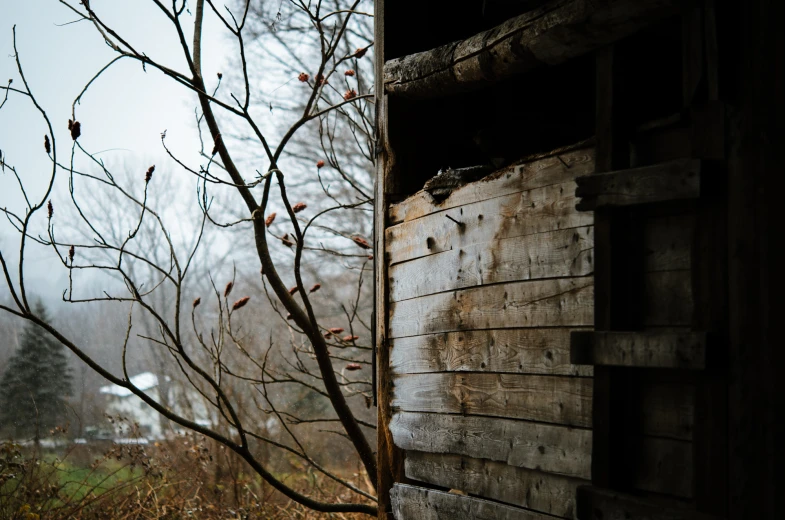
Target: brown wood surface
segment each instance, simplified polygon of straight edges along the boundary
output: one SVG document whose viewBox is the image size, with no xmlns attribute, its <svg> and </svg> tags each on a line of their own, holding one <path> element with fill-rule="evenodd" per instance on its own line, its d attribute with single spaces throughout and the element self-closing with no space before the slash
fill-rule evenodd
<svg viewBox="0 0 785 520">
<path fill-rule="evenodd" d="M 389 269 L 391 301 L 399 301 L 456 289 L 496 283 L 537 279 L 590 275 L 593 271 L 593 228 L 588 226 L 474 244 L 464 248 L 451 250 L 394 265 Z"/>
<path fill-rule="evenodd" d="M 575 195 L 581 199 L 577 206 L 580 211 L 592 211 L 598 208 L 611 207 L 619 207 L 677 200 L 698 198 L 701 193 L 701 161 L 696 159 L 680 159 L 670 162 L 636 168 L 580 177 L 576 179 L 577 186 Z"/>
<path fill-rule="evenodd" d="M 570 181 L 565 183 L 552 185 L 465 205 L 392 226 L 386 230 L 386 240 L 391 264 L 401 262 L 450 250 L 456 250 L 476 244 L 513 237 L 518 237 L 555 230 L 593 225 L 593 215 L 576 211 L 575 183 Z M 447 216 L 462 224 L 457 224 Z"/>
<path fill-rule="evenodd" d="M 582 277 L 531 281 L 493 285 L 437 294 L 390 304 L 389 337 L 396 338 L 442 332 L 477 329 L 489 329 L 511 327 L 583 327 L 591 325 L 593 318 L 593 277 Z"/>
<path fill-rule="evenodd" d="M 412 479 L 444 487 L 460 490 L 470 494 L 524 507 L 563 518 L 573 518 L 575 511 L 575 499 L 577 486 L 589 483 L 585 480 L 550 474 L 534 470 L 510 466 L 503 463 L 454 455 L 432 454 L 410 451 L 406 457 L 406 476 Z"/>
<path fill-rule="evenodd" d="M 453 191 L 445 200 L 437 203 L 428 192 L 420 191 L 401 202 L 390 206 L 388 213 L 390 225 L 413 220 L 434 213 L 468 204 L 556 184 L 562 184 L 572 180 L 577 176 L 591 173 L 594 169 L 594 148 L 579 147 L 574 149 L 569 149 L 561 153 L 551 153 L 546 157 L 532 160 L 506 167 L 477 182 L 470 183 Z"/>
<path fill-rule="evenodd" d="M 693 318 L 694 306 L 692 291 L 691 270 L 681 270 L 679 271 L 663 271 L 646 273 L 644 277 L 643 316 L 643 323 L 647 326 L 691 326 Z"/>
<path fill-rule="evenodd" d="M 572 333 L 571 344 L 571 361 L 576 364 L 652 368 L 690 369 L 697 370 L 706 368 L 706 333 L 696 332 L 649 331 L 643 332 L 581 331 Z"/>
<path fill-rule="evenodd" d="M 578 518 L 582 520 L 593 520 L 602 518 L 604 520 L 718 520 L 721 518 L 696 512 L 687 504 L 677 506 L 671 501 L 667 501 L 646 497 L 642 497 L 590 486 L 580 486 L 578 490 Z"/>
<path fill-rule="evenodd" d="M 651 437 L 636 437 L 625 437 L 619 447 L 624 452 L 624 460 L 621 465 L 624 477 L 625 487 L 684 498 L 689 498 L 693 496 L 693 446 L 692 442 Z"/>
<path fill-rule="evenodd" d="M 536 469 L 546 472 L 586 479 L 590 479 L 591 461 L 591 430 L 516 420 L 469 416 L 422 413 L 399 412 L 394 415 L 390 427 L 396 445 L 402 449 L 433 453 L 449 453 L 503 462 L 512 466 Z"/>
<path fill-rule="evenodd" d="M 390 368 L 397 374 L 414 373 L 460 371 L 592 376 L 593 372 L 591 367 L 572 365 L 570 361 L 570 329 L 547 329 L 510 329 L 465 331 L 416 336 L 391 340 Z"/>
<path fill-rule="evenodd" d="M 591 427 L 591 378 L 557 376 L 469 373 L 445 373 L 415 374 L 398 375 L 395 379 L 393 409 L 403 411 L 445 413 L 524 419 L 535 421 L 582 427 Z"/>
<path fill-rule="evenodd" d="M 478 88 L 503 78 L 530 70 L 541 65 L 554 65 L 584 54 L 624 37 L 675 11 L 677 2 L 666 0 L 625 0 L 594 2 L 588 0 L 554 1 L 464 41 L 451 43 L 438 48 L 386 62 L 384 70 L 384 82 L 386 91 L 394 94 L 418 98 L 441 96 L 452 92 Z"/>
<path fill-rule="evenodd" d="M 554 517 L 528 510 L 474 497 L 403 484 L 396 484 L 391 493 L 393 506 L 396 520 L 548 520 Z"/>
<path fill-rule="evenodd" d="M 695 385 L 680 378 L 669 380 L 664 371 L 639 369 L 634 371 L 630 369 L 618 369 L 614 389 L 621 394 L 617 398 L 617 413 L 625 419 L 619 425 L 617 431 L 635 435 L 653 436 L 688 441 L 693 439 L 695 410 Z M 619 451 L 620 457 L 625 456 L 624 451 Z"/>
</svg>

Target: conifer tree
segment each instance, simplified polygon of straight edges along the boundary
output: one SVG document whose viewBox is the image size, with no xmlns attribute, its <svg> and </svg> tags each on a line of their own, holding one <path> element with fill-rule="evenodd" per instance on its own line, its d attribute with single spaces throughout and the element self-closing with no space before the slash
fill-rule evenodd
<svg viewBox="0 0 785 520">
<path fill-rule="evenodd" d="M 20 343 L 0 381 L 0 426 L 16 437 L 35 436 L 36 440 L 47 435 L 51 429 L 58 425 L 62 425 L 67 416 L 66 398 L 72 394 L 72 378 L 64 347 L 50 336 L 45 330 L 32 323 L 28 323 L 23 332 Z M 48 322 L 49 318 L 45 308 L 39 301 L 35 306 L 35 313 Z"/>
</svg>

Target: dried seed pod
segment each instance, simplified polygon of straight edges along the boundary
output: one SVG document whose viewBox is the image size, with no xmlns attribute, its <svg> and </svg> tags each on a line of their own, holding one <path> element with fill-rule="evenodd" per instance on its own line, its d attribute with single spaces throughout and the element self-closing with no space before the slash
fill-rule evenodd
<svg viewBox="0 0 785 520">
<path fill-rule="evenodd" d="M 48 135 L 45 135 L 44 140 L 44 145 L 45 151 L 48 155 L 51 151 L 51 147 L 50 142 Z"/>
<path fill-rule="evenodd" d="M 155 165 L 151 165 L 146 172 L 145 177 L 145 182 L 146 184 L 150 182 L 153 173 L 155 169 Z"/>
<path fill-rule="evenodd" d="M 354 371 L 359 370 L 363 367 L 358 363 L 350 363 L 346 365 L 346 370 L 350 371 Z"/>
<path fill-rule="evenodd" d="M 275 219 L 277 214 L 274 212 L 270 214 L 269 214 L 267 218 L 265 220 L 265 226 L 269 228 L 272 223 L 273 223 Z"/>
<path fill-rule="evenodd" d="M 344 97 L 343 95 L 344 100 L 350 100 L 356 97 L 358 92 L 354 89 L 350 89 L 345 92 Z"/>
<path fill-rule="evenodd" d="M 229 281 L 231 282 L 228 282 L 225 288 L 224 295 L 225 299 L 230 294 L 233 288 L 233 282 Z"/>
<path fill-rule="evenodd" d="M 310 288 L 309 292 L 312 293 L 318 291 L 321 287 L 322 286 L 318 283 L 316 283 Z"/>
<path fill-rule="evenodd" d="M 336 335 L 341 333 L 345 330 L 342 328 L 338 327 L 335 327 L 328 329 L 330 333 L 335 334 L 337 334 Z"/>
<path fill-rule="evenodd" d="M 73 263 L 74 258 L 75 254 L 75 246 L 71 244 L 68 255 L 72 263 Z"/>
<path fill-rule="evenodd" d="M 292 208 L 292 209 L 294 213 L 298 213 L 302 211 L 307 208 L 307 205 L 303 202 L 297 202 Z"/>
<path fill-rule="evenodd" d="M 359 339 L 359 336 L 353 335 L 347 335 L 342 338 L 342 341 L 347 342 L 351 342 L 356 340 Z"/>
<path fill-rule="evenodd" d="M 324 160 L 318 160 L 316 164 L 317 168 L 321 169 L 321 168 L 325 166 L 325 164 Z"/>
<path fill-rule="evenodd" d="M 349 77 L 354 77 L 356 73 L 354 69 L 347 69 L 344 74 Z"/>
<path fill-rule="evenodd" d="M 371 247 L 369 243 L 364 238 L 357 236 L 353 237 L 352 236 L 352 240 L 360 247 L 364 249 L 371 249 Z"/>
<path fill-rule="evenodd" d="M 50 219 L 52 218 L 53 214 L 53 206 L 51 200 L 49 200 L 47 205 L 48 217 Z"/>
<path fill-rule="evenodd" d="M 202 298 L 198 297 L 197 298 L 193 300 L 192 307 L 195 308 L 201 303 L 201 299 Z"/>
<path fill-rule="evenodd" d="M 303 72 L 301 72 L 298 77 L 298 80 L 301 82 L 307 82 L 310 78 L 310 77 L 307 73 Z"/>
<path fill-rule="evenodd" d="M 287 232 L 281 239 L 282 243 L 288 247 L 292 248 L 291 247 L 295 244 L 290 240 L 289 239 L 289 235 Z"/>
<path fill-rule="evenodd" d="M 329 332 L 325 332 L 324 335 L 325 339 L 329 339 L 328 340 L 332 338 L 332 334 Z"/>
<path fill-rule="evenodd" d="M 296 286 L 294 286 L 290 288 L 288 292 L 289 292 L 290 295 L 294 295 L 298 290 L 298 287 Z"/>
<path fill-rule="evenodd" d="M 238 300 L 233 304 L 232 309 L 234 311 L 239 309 L 246 305 L 250 299 L 250 297 L 249 296 L 245 296 Z"/>
<path fill-rule="evenodd" d="M 364 57 L 367 52 L 368 48 L 368 47 L 364 48 L 359 48 L 355 51 L 354 55 L 356 58 L 360 58 Z"/>
<path fill-rule="evenodd" d="M 217 74 L 218 80 L 221 80 L 223 75 L 221 74 L 223 73 L 219 72 Z"/>
<path fill-rule="evenodd" d="M 81 133 L 81 126 L 80 122 L 76 121 L 70 122 L 70 119 L 69 121 L 69 128 L 71 136 L 74 141 L 78 139 L 80 137 Z"/>
</svg>

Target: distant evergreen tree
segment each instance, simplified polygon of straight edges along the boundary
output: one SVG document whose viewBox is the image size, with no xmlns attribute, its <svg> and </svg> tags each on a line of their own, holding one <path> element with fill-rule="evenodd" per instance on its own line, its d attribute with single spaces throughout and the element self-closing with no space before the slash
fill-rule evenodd
<svg viewBox="0 0 785 520">
<path fill-rule="evenodd" d="M 58 425 L 62 425 L 67 413 L 66 398 L 72 394 L 72 376 L 68 365 L 65 348 L 38 325 L 28 323 L 23 332 L 21 341 L 0 381 L 0 429 L 9 429 L 17 438 L 27 436 L 46 437 L 51 429 Z M 45 321 L 49 321 L 47 312 L 42 303 L 38 302 L 35 306 L 35 313 Z"/>
</svg>

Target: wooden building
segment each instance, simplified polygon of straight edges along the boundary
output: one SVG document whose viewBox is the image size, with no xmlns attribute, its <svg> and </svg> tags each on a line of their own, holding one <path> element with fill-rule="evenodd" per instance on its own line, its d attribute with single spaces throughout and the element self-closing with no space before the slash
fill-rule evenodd
<svg viewBox="0 0 785 520">
<path fill-rule="evenodd" d="M 783 2 L 777 0 L 715 1 L 629 0 L 500 0 L 399 2 L 376 0 L 377 107 L 379 136 L 375 215 L 377 376 L 380 519 L 638 519 L 781 518 L 784 393 L 777 378 L 784 368 L 782 339 L 771 326 L 779 316 L 783 261 L 777 238 L 782 235 L 778 202 L 783 192 Z M 492 164 L 495 171 L 437 197 L 422 188 L 439 170 Z"/>
</svg>

